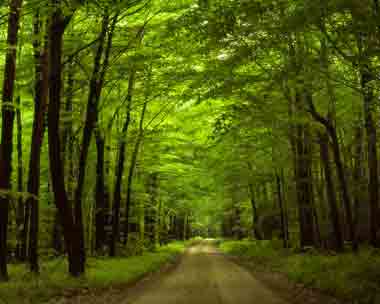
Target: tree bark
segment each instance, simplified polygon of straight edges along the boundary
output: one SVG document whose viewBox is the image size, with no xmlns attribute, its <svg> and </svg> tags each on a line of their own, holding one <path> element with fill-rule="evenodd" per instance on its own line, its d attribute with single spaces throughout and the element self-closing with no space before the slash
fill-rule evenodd
<svg viewBox="0 0 380 304">
<path fill-rule="evenodd" d="M 38 253 L 39 212 L 38 200 L 40 183 L 40 164 L 42 144 L 45 130 L 45 123 L 44 116 L 46 112 L 48 93 L 48 48 L 47 41 L 45 42 L 43 47 L 38 38 L 41 32 L 41 27 L 42 25 L 38 11 L 35 16 L 34 29 L 34 34 L 36 38 L 34 42 L 35 76 L 34 116 L 33 122 L 32 141 L 30 153 L 29 169 L 27 189 L 29 195 L 26 203 L 30 208 L 30 220 L 29 253 L 29 259 L 31 271 L 37 273 L 39 272 Z"/>
<path fill-rule="evenodd" d="M 147 189 L 150 197 L 150 205 L 146 208 L 145 215 L 145 220 L 146 232 L 150 241 L 152 248 L 160 242 L 157 238 L 157 229 L 159 225 L 159 219 L 160 207 L 158 201 L 158 172 L 153 172 L 148 175 Z"/>
<path fill-rule="evenodd" d="M 23 228 L 25 212 L 25 208 L 23 196 L 21 194 L 23 191 L 23 165 L 22 142 L 22 127 L 21 106 L 20 95 L 16 99 L 16 107 L 17 135 L 17 190 L 20 195 L 17 199 L 17 204 L 16 211 L 17 209 L 16 218 L 17 234 L 16 257 L 21 261 L 25 261 L 25 256 L 23 256 L 22 246 L 23 238 Z"/>
<path fill-rule="evenodd" d="M 354 158 L 353 170 L 354 194 L 354 205 L 355 215 L 354 220 L 355 242 L 355 250 L 358 250 L 359 242 L 359 227 L 361 220 L 361 213 L 363 198 L 364 189 L 363 185 L 364 185 L 365 170 L 363 166 L 364 161 L 363 158 L 363 128 L 360 123 L 359 123 L 355 130 L 355 135 Z M 366 210 L 368 210 L 366 205 L 363 206 Z"/>
<path fill-rule="evenodd" d="M 2 97 L 2 122 L 1 135 L 0 158 L 0 189 L 6 192 L 11 190 L 12 155 L 13 137 L 14 107 L 13 102 L 16 71 L 16 54 L 20 15 L 22 4 L 22 0 L 11 0 L 9 10 L 8 28 L 7 39 L 7 50 L 5 62 Z M 9 210 L 10 198 L 9 193 L 4 193 L 0 198 L 0 281 L 8 280 L 7 261 L 8 252 L 7 241 L 7 234 Z"/>
<path fill-rule="evenodd" d="M 129 168 L 127 184 L 126 208 L 125 219 L 125 237 L 124 241 L 126 242 L 128 238 L 129 228 L 129 217 L 131 205 L 131 200 L 132 186 L 133 178 L 139 151 L 140 145 L 144 135 L 143 122 L 144 122 L 145 114 L 148 102 L 147 98 L 143 105 L 143 110 L 142 108 L 141 115 L 139 125 L 139 129 L 133 152 L 132 154 L 131 161 Z"/>
<path fill-rule="evenodd" d="M 24 212 L 23 223 L 22 236 L 21 251 L 20 256 L 21 254 L 21 260 L 24 261 L 27 259 L 28 251 L 28 240 L 30 221 L 30 206 L 25 203 L 24 206 Z"/>
<path fill-rule="evenodd" d="M 105 150 L 105 141 L 99 130 L 96 130 L 95 132 L 97 151 L 96 181 L 95 198 L 96 203 L 95 214 L 95 249 L 98 251 L 102 249 L 105 244 L 106 238 L 106 234 L 105 230 L 107 210 L 108 203 L 106 190 L 105 183 L 104 172 Z"/>
<path fill-rule="evenodd" d="M 257 206 L 255 198 L 254 188 L 252 183 L 248 183 L 248 187 L 250 198 L 252 212 L 253 232 L 255 239 L 260 240 L 262 239 L 257 224 L 258 226 L 258 221 L 259 217 L 258 215 Z"/>
<path fill-rule="evenodd" d="M 364 118 L 365 127 L 366 131 L 368 160 L 369 180 L 368 190 L 370 206 L 370 244 L 375 247 L 380 247 L 380 241 L 377 236 L 379 227 L 378 220 L 380 214 L 379 205 L 379 187 L 378 166 L 377 143 L 377 132 L 376 125 L 373 118 L 373 113 L 376 103 L 374 92 L 371 82 L 377 79 L 376 73 L 372 68 L 372 62 L 374 59 L 369 54 L 373 53 L 373 42 L 378 36 L 378 28 L 368 27 L 368 31 L 363 31 L 364 28 L 367 28 L 368 24 L 363 25 L 363 15 L 358 13 L 357 11 L 351 10 L 352 21 L 355 26 L 355 35 L 358 52 L 357 56 L 358 60 L 352 63 L 358 70 L 360 77 L 360 84 L 363 98 Z M 368 17 L 377 20 L 378 14 L 378 2 L 374 0 L 373 12 L 368 10 Z"/>
<path fill-rule="evenodd" d="M 329 150 L 328 143 L 328 138 L 327 134 L 319 134 L 320 146 L 320 155 L 322 164 L 323 164 L 325 176 L 326 186 L 328 202 L 330 207 L 330 218 L 332 225 L 334 233 L 334 249 L 339 252 L 344 251 L 344 245 L 343 236 L 341 228 L 341 224 L 337 202 L 334 184 L 330 164 Z"/>
<path fill-rule="evenodd" d="M 289 225 L 289 213 L 287 201 L 286 196 L 286 191 L 284 190 L 286 186 L 286 184 L 284 170 L 282 170 L 281 173 L 280 180 L 281 178 L 282 189 L 283 205 L 284 209 L 285 225 L 285 230 L 287 242 L 288 247 L 290 247 Z"/>
<path fill-rule="evenodd" d="M 375 105 L 375 100 L 373 90 L 371 87 L 370 82 L 375 79 L 372 74 L 368 69 L 368 67 L 363 67 L 361 71 L 361 85 L 363 93 L 364 113 L 365 125 L 367 137 L 369 180 L 369 184 L 368 188 L 370 204 L 370 244 L 375 247 L 380 247 L 380 243 L 377 234 L 379 226 L 378 222 L 379 214 L 379 187 L 378 166 L 377 143 L 377 132 L 372 113 Z"/>
<path fill-rule="evenodd" d="M 116 256 L 116 244 L 119 239 L 120 233 L 120 214 L 121 192 L 121 185 L 124 168 L 126 148 L 126 138 L 128 134 L 128 130 L 131 118 L 131 112 L 133 92 L 135 83 L 135 77 L 136 71 L 132 70 L 129 78 L 127 98 L 127 111 L 120 139 L 118 153 L 118 158 L 115 170 L 115 182 L 113 198 L 112 223 L 112 233 L 110 243 L 110 256 Z"/>
<path fill-rule="evenodd" d="M 56 210 L 55 209 L 53 222 L 52 241 L 52 248 L 54 249 L 56 257 L 62 254 L 63 254 L 64 248 L 62 240 L 62 234 L 60 221 L 59 212 L 60 211 Z"/>
<path fill-rule="evenodd" d="M 282 191 L 281 181 L 280 177 L 278 173 L 276 173 L 276 178 L 277 192 L 279 208 L 280 210 L 281 226 L 283 241 L 283 246 L 284 248 L 288 248 L 288 241 L 287 236 L 288 236 L 287 232 L 286 213 L 284 206 Z"/>
<path fill-rule="evenodd" d="M 332 142 L 332 148 L 333 152 L 334 160 L 336 167 L 340 189 L 342 194 L 342 198 L 345 209 L 347 223 L 349 231 L 350 239 L 351 240 L 353 249 L 355 249 L 355 243 L 356 245 L 354 226 L 352 211 L 351 200 L 346 179 L 345 172 L 340 150 L 338 137 L 336 131 L 335 127 L 330 120 L 325 118 L 319 114 L 315 108 L 311 95 L 308 93 L 306 93 L 306 100 L 309 107 L 309 111 L 314 119 L 325 127 L 326 131 L 330 137 Z"/>
<path fill-rule="evenodd" d="M 315 245 L 315 233 L 312 196 L 313 196 L 312 175 L 311 152 L 312 154 L 311 145 L 311 136 L 309 126 L 301 124 L 298 124 L 296 128 L 297 132 L 296 143 L 297 159 L 296 172 L 296 177 L 297 199 L 299 211 L 300 235 L 300 244 L 302 248 Z"/>
<path fill-rule="evenodd" d="M 99 42 L 94 61 L 92 76 L 90 82 L 89 94 L 86 111 L 85 125 L 83 131 L 79 162 L 79 169 L 77 183 L 74 196 L 75 208 L 75 219 L 76 225 L 83 226 L 82 203 L 82 195 L 84 186 L 87 158 L 93 132 L 94 129 L 98 120 L 98 104 L 100 99 L 103 83 L 103 79 L 99 78 L 101 67 L 101 61 L 109 23 L 109 17 L 107 13 L 103 17 L 102 24 L 102 28 L 98 38 Z M 80 248 L 84 248 L 84 234 L 78 236 L 82 244 Z M 80 252 L 81 259 L 85 260 L 85 252 Z"/>
<path fill-rule="evenodd" d="M 80 239 L 80 235 L 83 235 L 83 226 L 76 225 L 73 216 L 73 211 L 68 199 L 65 184 L 63 163 L 61 157 L 61 146 L 59 134 L 59 123 L 61 99 L 62 75 L 62 48 L 64 31 L 72 16 L 64 16 L 60 7 L 60 1 L 56 0 L 51 0 L 54 10 L 52 14 L 49 31 L 49 82 L 50 86 L 49 95 L 48 120 L 49 154 L 49 158 L 52 186 L 54 194 L 55 203 L 58 209 L 60 219 L 63 229 L 63 233 L 69 261 L 69 272 L 72 276 L 77 277 L 83 274 L 85 270 L 85 264 L 82 254 L 84 251 L 83 244 Z"/>
</svg>

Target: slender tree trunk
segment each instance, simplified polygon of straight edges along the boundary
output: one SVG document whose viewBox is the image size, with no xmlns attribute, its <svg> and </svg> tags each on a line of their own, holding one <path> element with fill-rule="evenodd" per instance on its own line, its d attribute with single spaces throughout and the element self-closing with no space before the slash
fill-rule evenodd
<svg viewBox="0 0 380 304">
<path fill-rule="evenodd" d="M 284 248 L 288 248 L 287 232 L 286 223 L 286 212 L 284 206 L 282 191 L 281 181 L 280 177 L 278 173 L 276 173 L 277 194 L 278 198 L 279 209 L 280 209 L 281 226 L 283 241 L 283 246 Z"/>
<path fill-rule="evenodd" d="M 377 133 L 376 126 L 373 119 L 373 109 L 375 106 L 375 100 L 373 90 L 370 86 L 370 82 L 375 79 L 366 66 L 361 71 L 361 85 L 363 92 L 365 125 L 367 137 L 368 160 L 369 178 L 369 185 L 368 189 L 369 193 L 370 209 L 370 242 L 372 246 L 379 247 L 380 243 L 377 236 L 378 229 L 379 207 L 379 187 L 378 166 L 377 143 Z"/>
<path fill-rule="evenodd" d="M 162 225 L 163 227 L 162 213 L 163 205 L 161 200 L 160 199 L 158 200 L 157 209 L 155 213 L 155 221 L 154 219 L 155 224 L 154 226 L 155 244 L 156 244 L 160 246 L 162 244 L 163 236 Z"/>
<path fill-rule="evenodd" d="M 24 261 L 27 259 L 28 249 L 28 240 L 30 221 L 30 206 L 25 203 L 24 206 L 24 216 L 23 220 L 22 237 L 21 249 L 20 257 L 21 255 L 21 260 Z"/>
<path fill-rule="evenodd" d="M 106 222 L 107 208 L 108 205 L 104 177 L 104 171 L 105 149 L 105 141 L 99 130 L 96 130 L 95 135 L 96 139 L 97 153 L 96 181 L 95 198 L 96 203 L 95 214 L 95 249 L 98 251 L 102 249 L 105 244 L 106 238 L 105 226 Z"/>
<path fill-rule="evenodd" d="M 159 200 L 157 196 L 158 194 L 158 172 L 154 172 L 148 175 L 147 190 L 149 194 L 150 198 L 150 205 L 146 206 L 145 215 L 145 221 L 146 233 L 150 241 L 151 246 L 153 249 L 158 242 L 157 238 L 156 230 L 159 220 L 158 215 L 160 211 L 160 207 L 158 201 Z"/>
<path fill-rule="evenodd" d="M 326 184 L 327 195 L 328 201 L 330 208 L 330 217 L 332 225 L 334 232 L 334 249 L 340 252 L 343 251 L 344 247 L 343 236 L 341 228 L 341 224 L 337 202 L 335 190 L 330 164 L 329 150 L 328 143 L 328 139 L 327 134 L 320 134 L 320 151 L 321 161 L 323 165 L 324 169 Z"/>
<path fill-rule="evenodd" d="M 234 234 L 235 238 L 239 240 L 243 239 L 242 227 L 241 222 L 241 212 L 239 204 L 237 201 L 234 201 L 233 211 L 234 213 L 233 226 L 234 224 Z"/>
<path fill-rule="evenodd" d="M 73 202 L 73 190 L 75 182 L 75 159 L 76 155 L 74 153 L 75 146 L 73 130 L 73 102 L 74 96 L 75 74 L 75 68 L 74 57 L 70 57 L 66 66 L 67 72 L 67 80 L 65 88 L 65 96 L 66 94 L 63 116 L 63 125 L 61 131 L 61 136 L 62 140 L 61 151 L 62 166 L 64 171 L 67 196 L 70 204 Z M 62 227 L 59 217 L 59 211 L 56 210 L 53 223 L 52 240 L 53 247 L 57 255 L 63 255 L 65 250 L 63 242 Z"/>
<path fill-rule="evenodd" d="M 320 223 L 319 214 L 316 205 L 316 197 L 314 189 L 315 189 L 314 184 L 315 186 L 314 180 L 314 176 L 312 173 L 311 180 L 311 184 L 313 185 L 312 204 L 312 208 L 314 221 L 315 233 L 315 245 L 321 247 L 322 245 L 322 239 L 321 234 Z M 309 156 L 311 157 L 310 161 L 312 164 L 313 165 L 312 155 Z M 313 167 L 312 168 L 312 172 L 314 172 Z"/>
<path fill-rule="evenodd" d="M 73 139 L 73 100 L 74 96 L 75 68 L 74 59 L 75 58 L 71 57 L 67 65 L 67 75 L 67 84 L 65 90 L 66 97 L 64 110 L 64 116 L 65 120 L 63 125 L 62 136 L 62 158 L 67 180 L 66 184 L 71 187 L 72 180 L 71 179 L 71 167 L 73 160 L 73 148 L 74 144 Z M 68 193 L 72 193 L 69 190 Z M 71 195 L 68 196 L 71 198 Z M 67 166 L 67 162 L 69 163 Z"/>
<path fill-rule="evenodd" d="M 312 181 L 311 158 L 310 156 L 312 152 L 311 147 L 311 141 L 309 127 L 305 125 L 297 125 L 297 137 L 296 141 L 297 153 L 296 181 L 297 193 L 297 198 L 299 210 L 300 236 L 300 243 L 301 247 L 314 246 L 315 244 L 315 233 L 312 196 L 313 195 L 312 186 Z"/>
<path fill-rule="evenodd" d="M 260 240 L 262 239 L 257 224 L 258 226 L 258 219 L 259 219 L 256 202 L 255 197 L 255 195 L 253 185 L 252 183 L 248 183 L 248 188 L 250 196 L 251 207 L 252 211 L 253 232 L 255 239 Z"/>
<path fill-rule="evenodd" d="M 363 178 L 365 174 L 363 167 L 363 127 L 359 124 L 355 131 L 355 141 L 354 162 L 353 167 L 354 197 L 354 205 L 355 215 L 354 220 L 355 242 L 355 251 L 359 250 L 358 249 L 359 243 L 359 227 L 361 215 L 360 211 L 363 207 L 361 207 L 363 199 Z M 366 208 L 365 204 L 364 208 Z"/>
<path fill-rule="evenodd" d="M 58 256 L 62 254 L 64 250 L 63 245 L 62 238 L 61 223 L 60 225 L 59 211 L 55 209 L 53 222 L 52 241 L 52 247 L 55 251 L 55 254 Z"/>
<path fill-rule="evenodd" d="M 290 247 L 289 224 L 289 219 L 288 206 L 286 196 L 286 191 L 284 190 L 286 186 L 285 176 L 284 174 L 284 170 L 281 170 L 281 176 L 280 176 L 283 192 L 282 190 L 283 202 L 284 213 L 285 227 L 285 236 L 287 240 L 287 244 L 289 248 Z"/>
<path fill-rule="evenodd" d="M 128 130 L 131 118 L 131 110 L 133 93 L 135 82 L 135 75 L 136 71 L 132 70 L 129 78 L 127 98 L 127 111 L 120 139 L 119 145 L 118 158 L 115 170 L 115 182 L 113 198 L 112 223 L 112 233 L 110 243 L 110 256 L 116 256 L 116 244 L 119 239 L 120 231 L 120 214 L 121 192 L 121 187 L 122 179 L 124 168 L 126 148 L 126 138 L 128 134 Z"/>
<path fill-rule="evenodd" d="M 85 125 L 83 131 L 79 162 L 79 170 L 77 184 L 74 195 L 75 207 L 75 221 L 77 226 L 83 226 L 82 203 L 82 198 L 88 153 L 94 128 L 98 120 L 98 104 L 100 99 L 103 83 L 103 79 L 100 79 L 101 61 L 109 23 L 109 17 L 107 13 L 103 16 L 102 25 L 102 30 L 98 37 L 99 41 L 98 48 L 94 60 L 92 76 L 90 82 L 89 94 L 87 103 Z M 82 245 L 80 247 L 84 249 L 84 234 L 78 236 Z M 81 252 L 80 255 L 84 264 L 85 260 L 85 252 Z"/>
<path fill-rule="evenodd" d="M 325 127 L 326 131 L 330 137 L 332 142 L 332 150 L 336 167 L 343 203 L 345 208 L 346 218 L 353 249 L 355 249 L 355 235 L 353 219 L 351 201 L 343 163 L 339 144 L 339 140 L 337 135 L 335 126 L 331 122 L 331 121 L 323 117 L 316 111 L 311 95 L 307 93 L 306 99 L 309 106 L 309 110 L 314 119 L 320 123 Z"/>
<path fill-rule="evenodd" d="M 7 50 L 5 59 L 5 63 L 2 96 L 2 122 L 1 135 L 0 158 L 0 189 L 3 191 L 11 191 L 11 185 L 12 159 L 14 109 L 13 105 L 14 89 L 16 73 L 16 54 L 20 15 L 22 4 L 22 0 L 10 0 L 8 27 L 7 40 Z M 0 281 L 8 280 L 7 261 L 8 252 L 7 243 L 7 234 L 9 210 L 10 198 L 9 194 L 0 196 Z"/>
<path fill-rule="evenodd" d="M 49 150 L 49 159 L 52 187 L 54 193 L 55 203 L 58 209 L 60 219 L 63 229 L 63 233 L 68 254 L 69 266 L 69 273 L 73 276 L 77 277 L 84 273 L 85 266 L 82 254 L 84 250 L 80 237 L 83 233 L 83 226 L 76 225 L 73 216 L 73 211 L 68 199 L 65 184 L 63 163 L 61 157 L 59 122 L 61 99 L 62 75 L 62 48 L 64 31 L 72 16 L 64 17 L 58 0 L 52 0 L 52 4 L 54 9 L 50 23 L 49 36 L 49 82 L 50 86 L 49 95 L 48 120 Z"/>
<path fill-rule="evenodd" d="M 27 203 L 30 207 L 30 225 L 29 248 L 29 257 L 31 272 L 39 273 L 38 254 L 38 242 L 39 220 L 39 210 L 38 201 L 40 182 L 40 164 L 42 144 L 45 130 L 45 123 L 44 116 L 46 112 L 48 93 L 48 56 L 47 52 L 48 48 L 47 41 L 43 47 L 38 38 L 34 42 L 35 75 L 34 115 L 32 137 L 32 142 L 30 156 L 28 179 L 27 190 L 30 195 L 27 200 Z M 35 16 L 34 29 L 34 36 L 39 37 L 41 31 L 42 24 L 40 18 L 38 11 Z"/>
<path fill-rule="evenodd" d="M 188 238 L 188 229 L 187 231 L 188 225 L 188 215 L 186 212 L 183 218 L 183 241 L 186 241 Z"/>
<path fill-rule="evenodd" d="M 20 95 L 16 99 L 16 103 L 17 107 L 16 110 L 17 132 L 17 173 L 18 171 L 17 178 L 17 190 L 20 194 L 23 192 L 23 172 L 22 137 L 22 124 Z M 26 260 L 22 253 L 23 228 L 25 212 L 24 200 L 21 194 L 17 200 L 17 209 L 16 207 L 17 212 L 16 216 L 17 236 L 16 257 L 21 261 Z"/>
<path fill-rule="evenodd" d="M 139 125 L 139 133 L 138 133 L 133 152 L 132 154 L 131 161 L 129 168 L 127 184 L 126 208 L 125 219 L 125 242 L 126 242 L 128 238 L 129 217 L 131 205 L 132 181 L 133 183 L 134 172 L 136 165 L 138 155 L 141 142 L 143 138 L 144 134 L 143 124 L 146 110 L 148 102 L 147 98 L 144 103 L 143 108 L 141 114 Z"/>
</svg>

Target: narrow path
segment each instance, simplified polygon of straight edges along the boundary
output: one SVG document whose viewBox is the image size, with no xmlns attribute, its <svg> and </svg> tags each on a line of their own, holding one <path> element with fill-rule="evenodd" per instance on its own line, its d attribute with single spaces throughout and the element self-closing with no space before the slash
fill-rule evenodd
<svg viewBox="0 0 380 304">
<path fill-rule="evenodd" d="M 155 280 L 149 283 L 134 296 L 125 299 L 121 304 L 222 304 L 287 304 L 270 290 L 257 280 L 246 270 L 226 258 L 208 243 L 203 243 L 190 249 L 183 258 L 179 266 L 173 271 L 166 275 L 163 275 L 160 280 Z"/>
<path fill-rule="evenodd" d="M 179 265 L 170 271 L 156 274 L 141 281 L 134 286 L 127 289 L 111 288 L 106 292 L 99 294 L 86 294 L 73 298 L 62 298 L 54 304 L 289 304 L 252 276 L 250 272 L 226 258 L 209 242 L 204 242 L 189 249 L 183 257 Z"/>
</svg>

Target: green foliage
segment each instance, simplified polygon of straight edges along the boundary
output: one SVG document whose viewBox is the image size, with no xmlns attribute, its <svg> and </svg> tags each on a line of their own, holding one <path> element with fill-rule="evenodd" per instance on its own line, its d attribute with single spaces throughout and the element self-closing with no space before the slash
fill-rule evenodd
<svg viewBox="0 0 380 304">
<path fill-rule="evenodd" d="M 225 241 L 221 243 L 220 247 L 223 252 L 246 259 L 250 261 L 249 265 L 260 270 L 264 269 L 272 271 L 277 271 L 286 274 L 291 281 L 303 284 L 310 288 L 316 288 L 326 293 L 347 301 L 354 301 L 365 304 L 374 303 L 378 303 L 380 290 L 378 283 L 379 278 L 380 258 L 375 250 L 364 249 L 358 254 L 348 253 L 336 255 L 326 255 L 316 252 L 312 252 L 299 254 L 281 249 L 273 241 L 250 241 Z"/>
<path fill-rule="evenodd" d="M 132 195 L 131 222 L 140 224 L 140 231 L 131 233 L 129 245 L 120 247 L 120 252 L 130 255 L 138 254 L 155 245 L 151 238 L 145 238 L 144 222 L 146 210 L 159 214 L 161 232 L 168 232 L 174 215 L 190 222 L 193 232 L 203 236 L 220 235 L 227 218 L 233 220 L 231 231 L 240 225 L 244 236 L 251 235 L 255 221 L 252 212 L 254 201 L 259 215 L 278 215 L 274 176 L 283 174 L 283 197 L 288 209 L 292 243 L 299 237 L 293 237 L 298 232 L 295 172 L 298 148 L 294 146 L 297 125 L 308 125 L 312 139 L 311 155 L 314 187 L 316 212 L 320 217 L 322 236 L 331 230 L 324 194 L 324 179 L 315 138 L 324 128 L 313 120 L 302 97 L 308 89 L 319 113 L 333 117 L 348 182 L 353 184 L 355 156 L 355 130 L 359 124 L 363 129 L 363 89 L 358 77 L 363 67 L 369 65 L 374 76 L 379 73 L 379 22 L 369 1 L 322 0 L 317 2 L 294 0 L 252 1 L 208 0 L 141 0 L 131 1 L 101 0 L 97 1 L 65 1 L 64 14 L 73 15 L 65 34 L 63 51 L 64 71 L 60 128 L 62 132 L 68 127 L 71 138 L 64 148 L 66 186 L 70 199 L 76 187 L 81 139 L 91 76 L 103 14 L 109 13 L 111 18 L 118 16 L 110 52 L 110 64 L 107 68 L 101 94 L 96 129 L 104 138 L 106 144 L 105 183 L 109 197 L 113 194 L 115 165 L 120 156 L 117 151 L 120 141 L 127 144 L 126 160 L 122 180 L 122 214 L 125 214 L 126 184 L 131 181 Z M 44 30 L 52 8 L 34 0 L 25 2 L 19 37 L 19 49 L 17 63 L 16 95 L 21 96 L 22 130 L 23 177 L 27 176 L 32 130 L 34 87 L 33 39 L 45 37 L 43 30 L 36 38 L 32 30 L 34 12 L 40 8 Z M 308 283 L 319 282 L 323 288 L 343 289 L 327 279 L 319 280 L 319 269 L 326 270 L 325 263 L 345 282 L 347 274 L 340 272 L 340 267 L 350 259 L 345 255 L 341 258 L 304 255 L 293 261 L 297 271 L 285 270 L 296 280 Z M 41 253 L 49 252 L 51 220 L 54 211 L 49 176 L 47 139 L 45 139 L 41 159 L 41 183 L 39 201 L 42 226 L 40 239 Z M 92 252 L 94 241 L 94 191 L 96 179 L 96 149 L 93 141 L 90 145 L 82 204 L 84 217 L 86 247 Z M 224 250 L 264 262 L 281 264 L 287 253 L 267 242 L 252 242 L 223 243 Z M 5 194 L 26 199 L 25 191 L 15 191 L 20 176 L 13 170 L 12 189 L 0 190 L 0 197 Z M 136 163 L 132 163 L 134 147 L 139 138 L 139 120 L 144 103 L 147 107 Z M 374 101 L 379 95 L 379 81 L 371 80 L 367 88 L 373 89 Z M 5 50 L 6 23 L 2 23 L 0 47 Z M 367 152 L 360 158 L 362 175 L 366 175 L 369 167 L 363 163 L 368 157 Z M 115 270 L 115 281 L 122 276 L 115 265 L 124 261 L 113 260 L 109 267 Z M 129 78 L 136 73 L 133 96 L 129 96 Z M 124 122 L 130 113 L 131 121 L 127 134 L 122 132 Z M 10 243 L 14 248 L 17 229 L 11 227 Z M 102 266 L 90 260 L 89 280 L 93 274 L 91 270 Z M 11 274 L 16 277 L 25 273 L 16 266 Z M 73 78 L 72 92 L 67 90 L 70 73 Z M 132 97 L 131 113 L 127 112 L 126 101 Z M 157 176 L 157 186 L 149 185 L 151 176 Z M 99 281 L 107 281 L 106 274 L 99 270 Z M 73 103 L 71 111 L 65 107 L 70 96 Z M 14 148 L 13 167 L 19 165 Z M 377 104 L 373 109 L 375 118 L 379 111 Z M 133 176 L 128 175 L 133 165 L 136 169 Z M 362 192 L 360 199 L 364 204 L 367 199 Z M 5 3 L 0 8 L 4 14 L 7 9 Z M 24 177 L 22 184 L 24 189 L 28 181 Z M 367 176 L 363 176 L 362 183 L 367 184 Z"/>
<path fill-rule="evenodd" d="M 0 303 L 20 303 L 31 304 L 47 302 L 53 298 L 61 296 L 66 292 L 74 292 L 89 288 L 101 289 L 110 287 L 112 285 L 126 285 L 139 279 L 147 274 L 158 270 L 166 263 L 174 262 L 177 256 L 184 251 L 184 243 L 176 242 L 160 248 L 153 252 L 146 252 L 139 256 L 134 256 L 126 258 L 90 258 L 88 261 L 88 270 L 85 277 L 78 279 L 70 278 L 66 272 L 66 261 L 62 259 L 58 259 L 46 261 L 42 264 L 41 274 L 37 276 L 31 274 L 26 270 L 24 265 L 11 265 L 10 270 L 11 281 L 0 284 Z"/>
</svg>

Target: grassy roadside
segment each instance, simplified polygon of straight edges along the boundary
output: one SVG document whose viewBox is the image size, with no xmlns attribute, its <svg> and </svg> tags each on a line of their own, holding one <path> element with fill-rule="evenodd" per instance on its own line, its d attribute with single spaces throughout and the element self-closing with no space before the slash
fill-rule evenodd
<svg viewBox="0 0 380 304">
<path fill-rule="evenodd" d="M 347 253 L 336 255 L 323 255 L 317 252 L 302 253 L 296 253 L 289 250 L 283 250 L 273 242 L 269 241 L 224 241 L 220 243 L 220 247 L 223 252 L 249 261 L 251 265 L 259 270 L 264 270 L 283 273 L 292 281 L 296 283 L 300 283 L 308 287 L 317 289 L 329 295 L 334 296 L 345 301 L 345 303 L 376 304 L 380 303 L 380 255 L 374 251 L 369 249 L 364 249 L 358 254 Z"/>
<path fill-rule="evenodd" d="M 88 263 L 86 276 L 80 279 L 75 279 L 71 278 L 67 275 L 66 264 L 64 260 L 56 260 L 47 262 L 42 264 L 41 273 L 39 277 L 32 276 L 27 270 L 24 265 L 12 265 L 10 268 L 10 275 L 11 279 L 9 282 L 0 284 L 0 303 L 42 303 L 54 297 L 63 295 L 71 290 L 79 289 L 98 288 L 105 288 L 111 285 L 127 284 L 135 281 L 147 274 L 158 270 L 166 263 L 172 262 L 185 250 L 185 244 L 180 242 L 176 242 L 160 248 L 153 252 L 147 252 L 140 256 L 136 256 L 125 258 L 92 258 L 88 259 Z"/>
</svg>

